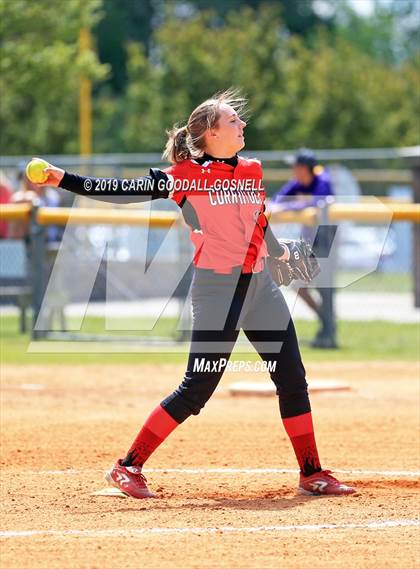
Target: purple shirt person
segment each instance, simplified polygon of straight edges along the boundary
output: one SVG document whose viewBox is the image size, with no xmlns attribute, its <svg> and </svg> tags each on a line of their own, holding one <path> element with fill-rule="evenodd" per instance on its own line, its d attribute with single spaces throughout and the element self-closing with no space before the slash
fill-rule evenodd
<svg viewBox="0 0 420 569">
<path fill-rule="evenodd" d="M 293 167 L 294 179 L 286 183 L 271 199 L 270 208 L 272 212 L 281 210 L 286 211 L 292 210 L 296 211 L 304 209 L 308 207 L 317 207 L 324 201 L 326 197 L 334 195 L 328 172 L 318 165 L 315 154 L 310 149 L 301 149 L 295 157 Z M 303 225 L 302 230 L 302 237 L 311 243 L 314 237 L 312 228 Z"/>
<path fill-rule="evenodd" d="M 316 206 L 328 196 L 333 196 L 334 194 L 328 173 L 323 168 L 319 166 L 315 154 L 310 149 L 301 149 L 294 158 L 293 167 L 294 179 L 285 184 L 271 199 L 272 204 L 285 204 L 281 209 L 294 210 L 299 210 L 307 207 Z"/>
<path fill-rule="evenodd" d="M 291 210 L 297 211 L 310 207 L 319 207 L 325 201 L 335 195 L 333 191 L 328 173 L 319 166 L 315 154 L 310 149 L 301 149 L 295 157 L 293 167 L 294 179 L 285 184 L 272 198 L 269 207 L 272 212 Z M 331 289 L 325 288 L 318 289 L 320 300 L 316 299 L 309 289 L 299 288 L 298 293 L 311 309 L 318 315 L 320 322 L 320 327 L 312 344 L 313 347 L 328 348 L 337 347 L 335 336 L 335 325 L 332 316 L 333 310 Z M 311 243 L 315 253 L 324 256 L 326 248 L 329 252 L 335 233 L 334 226 L 315 228 L 307 226 L 302 226 L 301 234 L 302 238 Z"/>
</svg>

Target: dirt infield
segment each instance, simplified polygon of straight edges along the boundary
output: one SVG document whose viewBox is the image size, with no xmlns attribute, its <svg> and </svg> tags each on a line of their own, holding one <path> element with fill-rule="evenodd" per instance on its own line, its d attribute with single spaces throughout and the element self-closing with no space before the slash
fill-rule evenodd
<svg viewBox="0 0 420 569">
<path fill-rule="evenodd" d="M 308 364 L 308 378 L 348 381 L 352 391 L 311 396 L 320 453 L 324 467 L 346 471 L 336 475 L 359 488 L 357 494 L 347 497 L 305 497 L 296 495 L 296 462 L 281 423 L 275 398 L 231 398 L 226 391 L 230 382 L 244 379 L 266 381 L 265 374 L 225 374 L 221 387 L 199 417 L 193 417 L 176 430 L 148 462 L 146 475 L 158 498 L 151 500 L 91 496 L 92 492 L 104 486 L 102 472 L 124 453 L 151 407 L 176 386 L 183 373 L 183 365 L 101 366 L 2 366 L 2 498 L 1 567 L 10 569 L 149 568 L 276 568 L 295 569 L 348 568 L 410 568 L 419 567 L 418 484 L 419 366 L 413 363 L 370 363 Z"/>
</svg>

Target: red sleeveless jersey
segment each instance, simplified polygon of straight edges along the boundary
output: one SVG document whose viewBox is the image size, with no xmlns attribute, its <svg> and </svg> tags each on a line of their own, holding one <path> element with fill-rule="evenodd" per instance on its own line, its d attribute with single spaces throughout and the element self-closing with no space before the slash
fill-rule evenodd
<svg viewBox="0 0 420 569">
<path fill-rule="evenodd" d="M 260 161 L 238 157 L 238 163 L 236 167 L 222 162 L 210 161 L 200 164 L 191 159 L 175 164 L 164 171 L 173 177 L 173 189 L 170 197 L 183 209 L 184 216 L 191 227 L 190 238 L 195 248 L 194 265 L 199 268 L 211 269 L 218 273 L 227 274 L 231 272 L 233 267 L 241 266 L 243 272 L 260 272 L 264 267 L 263 259 L 268 255 L 264 236 L 267 220 L 264 214 L 265 191 L 262 185 L 262 169 Z"/>
</svg>

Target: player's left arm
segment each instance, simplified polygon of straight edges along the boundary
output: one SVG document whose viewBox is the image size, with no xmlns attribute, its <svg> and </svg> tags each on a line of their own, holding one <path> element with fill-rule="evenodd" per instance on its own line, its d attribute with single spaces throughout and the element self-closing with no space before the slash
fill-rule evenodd
<svg viewBox="0 0 420 569">
<path fill-rule="evenodd" d="M 275 236 L 267 219 L 267 223 L 264 229 L 265 231 L 265 239 L 269 255 L 278 258 L 278 259 L 288 261 L 287 254 L 287 249 L 283 245 L 279 243 L 278 239 Z"/>
</svg>

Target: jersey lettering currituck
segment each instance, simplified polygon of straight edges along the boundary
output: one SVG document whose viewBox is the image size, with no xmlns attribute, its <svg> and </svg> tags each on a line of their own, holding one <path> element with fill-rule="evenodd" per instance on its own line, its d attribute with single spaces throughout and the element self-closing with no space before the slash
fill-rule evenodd
<svg viewBox="0 0 420 569">
<path fill-rule="evenodd" d="M 241 266 L 244 272 L 259 272 L 263 267 L 262 259 L 267 256 L 267 248 L 264 240 L 264 236 L 267 220 L 264 214 L 265 191 L 262 185 L 262 169 L 259 161 L 239 157 L 236 167 L 231 164 L 208 160 L 204 165 L 189 159 L 170 167 L 164 172 L 174 177 L 174 188 L 177 180 L 186 180 L 190 183 L 191 190 L 187 189 L 173 192 L 170 197 L 183 209 L 187 206 L 184 216 L 191 229 L 190 239 L 195 247 L 194 263 L 197 268 L 212 269 L 215 273 L 229 274 L 233 267 Z"/>
</svg>

